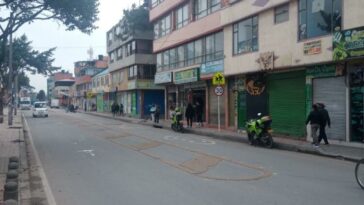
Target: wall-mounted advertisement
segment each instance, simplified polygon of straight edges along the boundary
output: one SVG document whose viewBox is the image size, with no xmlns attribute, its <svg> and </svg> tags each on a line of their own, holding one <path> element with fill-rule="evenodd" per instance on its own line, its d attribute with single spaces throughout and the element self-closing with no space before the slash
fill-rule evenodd
<svg viewBox="0 0 364 205">
<path fill-rule="evenodd" d="M 352 29 L 335 32 L 333 38 L 333 60 L 336 61 L 344 60 L 358 57 L 363 56 L 364 56 L 364 27 L 360 27 L 358 28 Z"/>
</svg>

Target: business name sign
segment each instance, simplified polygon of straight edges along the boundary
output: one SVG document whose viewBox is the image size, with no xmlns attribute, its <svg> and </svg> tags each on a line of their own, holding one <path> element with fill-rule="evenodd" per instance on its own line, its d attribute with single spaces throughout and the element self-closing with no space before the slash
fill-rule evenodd
<svg viewBox="0 0 364 205">
<path fill-rule="evenodd" d="M 177 84 L 182 84 L 191 82 L 195 82 L 199 80 L 199 68 L 195 68 L 193 69 L 187 70 L 176 72 L 175 73 L 174 83 Z"/>
<path fill-rule="evenodd" d="M 364 27 L 358 27 L 360 28 L 351 29 L 335 32 L 333 38 L 333 59 L 334 61 L 338 61 L 357 57 L 364 56 Z"/>
<path fill-rule="evenodd" d="M 155 84 L 170 83 L 172 83 L 172 72 L 164 72 L 162 73 L 156 73 L 154 81 Z"/>
</svg>

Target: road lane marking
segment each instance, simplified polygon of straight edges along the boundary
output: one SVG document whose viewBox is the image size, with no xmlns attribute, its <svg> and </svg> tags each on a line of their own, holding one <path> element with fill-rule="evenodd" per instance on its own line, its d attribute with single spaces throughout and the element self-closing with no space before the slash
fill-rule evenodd
<svg viewBox="0 0 364 205">
<path fill-rule="evenodd" d="M 95 156 L 94 151 L 95 150 L 90 149 L 92 150 L 79 150 L 78 152 L 83 153 L 90 154 L 88 155 Z"/>
</svg>

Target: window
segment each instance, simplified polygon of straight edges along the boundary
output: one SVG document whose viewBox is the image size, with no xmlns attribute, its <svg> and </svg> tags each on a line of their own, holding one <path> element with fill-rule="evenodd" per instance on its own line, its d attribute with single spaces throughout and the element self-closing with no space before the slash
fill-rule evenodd
<svg viewBox="0 0 364 205">
<path fill-rule="evenodd" d="M 169 52 L 170 68 L 176 68 L 177 66 L 177 60 L 176 49 L 171 49 Z"/>
<path fill-rule="evenodd" d="M 205 50 L 205 61 L 207 62 L 215 60 L 222 59 L 223 57 L 223 33 L 221 32 L 214 34 L 206 37 Z"/>
<path fill-rule="evenodd" d="M 190 6 L 187 4 L 177 10 L 176 13 L 176 19 L 175 17 L 176 22 L 175 24 L 177 29 L 178 29 L 188 24 L 189 18 L 189 10 L 188 6 Z"/>
<path fill-rule="evenodd" d="M 299 10 L 298 19 L 299 17 L 298 36 L 299 40 L 321 36 L 331 34 L 333 31 L 342 29 L 341 28 L 342 0 L 299 0 Z"/>
<path fill-rule="evenodd" d="M 190 42 L 192 43 L 188 43 L 187 46 L 187 65 L 190 66 L 188 65 L 193 65 L 194 63 L 194 42 Z"/>
<path fill-rule="evenodd" d="M 163 58 L 162 53 L 158 53 L 157 56 L 157 70 L 158 72 L 162 71 L 163 65 L 162 56 Z"/>
<path fill-rule="evenodd" d="M 132 41 L 128 43 L 125 45 L 126 52 L 126 56 L 131 56 L 129 55 L 135 54 L 136 48 L 136 42 L 134 41 Z"/>
<path fill-rule="evenodd" d="M 153 47 L 152 40 L 137 40 L 136 45 L 137 43 L 136 53 L 151 54 L 153 51 Z"/>
<path fill-rule="evenodd" d="M 117 49 L 117 58 L 118 60 L 123 58 L 123 51 L 122 47 L 121 47 Z"/>
<path fill-rule="evenodd" d="M 183 45 L 184 46 L 179 46 L 177 49 L 177 60 L 178 58 L 177 62 L 178 61 L 177 67 L 183 67 L 185 64 L 185 46 Z"/>
<path fill-rule="evenodd" d="M 118 72 L 114 72 L 113 74 L 112 72 L 112 85 L 114 86 L 118 84 L 119 84 L 120 79 L 119 78 L 119 73 Z"/>
<path fill-rule="evenodd" d="M 194 51 L 195 51 L 194 56 L 195 60 L 194 58 L 194 64 L 197 64 L 202 62 L 203 54 L 202 39 L 201 39 L 194 41 Z"/>
<path fill-rule="evenodd" d="M 199 19 L 215 11 L 216 11 L 221 8 L 221 1 L 219 0 L 196 0 L 195 3 L 195 18 L 198 19 Z"/>
<path fill-rule="evenodd" d="M 137 78 L 140 79 L 154 79 L 155 74 L 156 70 L 155 65 L 138 65 L 138 71 Z"/>
<path fill-rule="evenodd" d="M 171 31 L 171 15 L 169 14 L 160 20 L 155 23 L 154 26 L 155 39 L 157 39 L 166 35 L 170 33 Z"/>
<path fill-rule="evenodd" d="M 151 7 L 153 8 L 163 2 L 165 0 L 151 0 Z"/>
<path fill-rule="evenodd" d="M 168 50 L 164 52 L 163 55 L 163 70 L 167 70 L 165 69 L 169 67 L 170 60 L 169 62 L 169 50 Z"/>
<path fill-rule="evenodd" d="M 219 60 L 223 58 L 223 32 L 219 32 L 199 39 L 186 44 L 157 54 L 157 66 L 158 72 L 165 70 L 177 68 L 199 64 L 210 61 Z"/>
<path fill-rule="evenodd" d="M 233 53 L 236 54 L 248 52 L 257 51 L 258 49 L 258 18 L 259 17 L 256 16 L 249 18 L 233 25 Z"/>
<path fill-rule="evenodd" d="M 113 32 L 111 31 L 109 31 L 107 35 L 108 39 L 108 45 L 110 45 L 112 43 L 113 39 Z"/>
<path fill-rule="evenodd" d="M 132 65 L 134 66 L 130 66 L 128 70 L 128 79 L 136 79 L 138 74 L 137 72 L 138 68 L 138 66 L 136 65 Z"/>
<path fill-rule="evenodd" d="M 285 4 L 281 6 L 275 8 L 275 16 L 274 18 L 275 24 L 281 23 L 289 20 L 289 3 Z"/>
<path fill-rule="evenodd" d="M 109 53 L 110 57 L 110 62 L 113 63 L 116 59 L 116 51 L 113 51 Z"/>
</svg>

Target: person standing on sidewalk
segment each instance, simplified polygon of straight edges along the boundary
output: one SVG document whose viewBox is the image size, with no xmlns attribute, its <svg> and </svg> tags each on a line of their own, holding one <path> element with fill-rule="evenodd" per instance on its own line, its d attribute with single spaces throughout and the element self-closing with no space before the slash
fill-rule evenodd
<svg viewBox="0 0 364 205">
<path fill-rule="evenodd" d="M 322 116 L 319 110 L 318 109 L 318 105 L 316 104 L 315 103 L 312 107 L 313 110 L 310 113 L 306 121 L 306 126 L 309 122 L 310 123 L 311 129 L 311 134 L 313 141 L 313 143 L 314 147 L 318 148 L 319 147 L 317 135 L 317 132 L 320 127 L 320 126 L 322 123 Z"/>
<path fill-rule="evenodd" d="M 111 107 L 111 109 L 113 117 L 115 117 L 116 113 L 117 113 L 116 109 L 117 103 L 114 101 Z"/>
<path fill-rule="evenodd" d="M 120 103 L 120 108 L 119 109 L 121 117 L 122 115 L 123 117 L 124 111 L 124 107 L 122 103 Z"/>
<path fill-rule="evenodd" d="M 188 128 L 192 128 L 193 118 L 194 114 L 194 110 L 192 104 L 190 103 L 188 103 L 185 113 L 185 116 L 187 120 L 187 126 Z"/>
<path fill-rule="evenodd" d="M 159 123 L 160 112 L 160 108 L 159 105 L 155 105 L 156 109 L 155 110 L 154 117 L 154 121 L 155 123 Z"/>
<path fill-rule="evenodd" d="M 322 119 L 322 123 L 320 124 L 320 128 L 318 140 L 319 145 L 322 139 L 323 139 L 326 145 L 330 145 L 329 144 L 326 133 L 325 129 L 327 124 L 330 129 L 331 123 L 331 122 L 328 111 L 325 109 L 325 105 L 322 103 L 317 103 L 320 114 L 321 112 Z"/>
<path fill-rule="evenodd" d="M 198 102 L 196 102 L 195 113 L 196 113 L 197 121 L 197 127 L 199 127 L 203 126 L 202 123 L 202 118 L 203 110 L 202 105 Z"/>
</svg>

